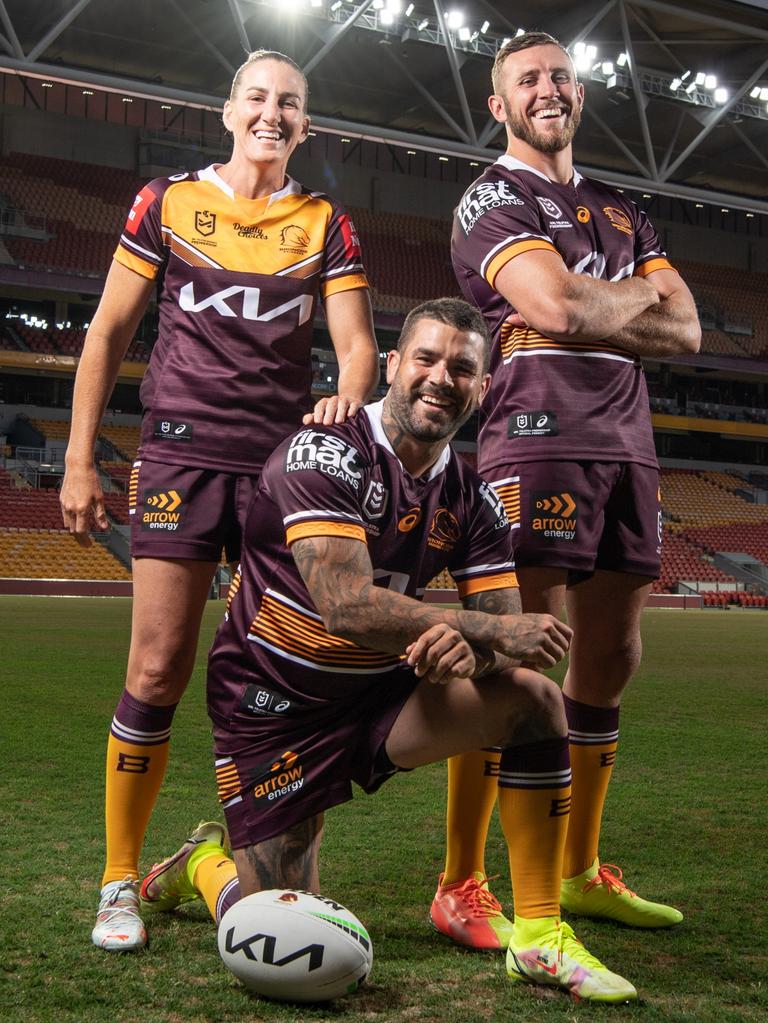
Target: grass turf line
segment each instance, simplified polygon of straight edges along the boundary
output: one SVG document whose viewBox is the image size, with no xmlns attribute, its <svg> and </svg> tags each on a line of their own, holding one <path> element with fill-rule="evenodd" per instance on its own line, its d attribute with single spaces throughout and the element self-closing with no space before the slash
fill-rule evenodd
<svg viewBox="0 0 768 1023">
<path fill-rule="evenodd" d="M 524 1023 L 616 1017 L 651 1023 L 762 1023 L 768 1015 L 768 930 L 761 896 L 768 822 L 765 804 L 765 726 L 767 705 L 768 618 L 761 612 L 645 612 L 643 664 L 623 703 L 620 751 L 603 828 L 602 857 L 624 867 L 629 883 L 647 896 L 668 899 L 686 912 L 685 924 L 671 932 L 636 932 L 606 923 L 573 920 L 578 934 L 609 966 L 634 981 L 642 1002 L 625 1008 L 577 1005 L 565 996 L 507 984 L 502 957 L 464 953 L 431 930 L 426 917 L 443 856 L 444 766 L 436 765 L 394 779 L 375 797 L 362 797 L 329 812 L 321 864 L 324 889 L 358 914 L 373 935 L 375 959 L 371 981 L 357 994 L 324 1008 L 281 1005 L 249 996 L 222 966 L 215 948 L 215 930 L 201 904 L 150 920 L 151 949 L 135 955 L 103 954 L 89 945 L 103 853 L 102 818 L 103 756 L 108 725 L 121 689 L 130 620 L 128 601 L 0 597 L 0 676 L 3 680 L 0 929 L 0 1004 L 7 1023 L 246 1023 L 333 1020 L 381 1023 L 475 1023 L 510 1019 Z M 197 820 L 218 817 L 204 697 L 204 655 L 223 606 L 211 603 L 207 610 L 195 675 L 175 720 L 169 773 L 147 838 L 143 868 L 174 850 Z M 501 873 L 493 888 L 509 909 L 508 867 L 501 833 L 495 820 L 486 856 L 489 873 Z"/>
</svg>

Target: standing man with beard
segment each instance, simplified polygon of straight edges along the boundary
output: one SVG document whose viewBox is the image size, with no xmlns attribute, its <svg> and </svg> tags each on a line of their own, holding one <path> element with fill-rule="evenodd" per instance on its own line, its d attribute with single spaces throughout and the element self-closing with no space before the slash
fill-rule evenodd
<svg viewBox="0 0 768 1023">
<path fill-rule="evenodd" d="M 583 176 L 573 168 L 572 146 L 585 96 L 569 55 L 554 37 L 533 31 L 508 42 L 496 55 L 490 111 L 507 128 L 508 150 L 472 184 L 458 206 L 452 238 L 452 261 L 463 294 L 481 310 L 494 339 L 491 386 L 481 411 L 478 467 L 502 500 L 515 530 L 516 568 L 524 611 L 567 615 L 574 632 L 564 689 L 573 776 L 572 803 L 561 890 L 561 907 L 575 913 L 613 919 L 636 927 L 667 927 L 683 920 L 678 910 L 641 899 L 623 883 L 621 870 L 598 859 L 598 843 L 603 806 L 616 755 L 621 694 L 641 661 L 640 616 L 661 561 L 661 517 L 658 469 L 641 358 L 698 352 L 700 329 L 692 295 L 666 258 L 650 220 L 617 190 Z M 449 766 L 448 859 L 430 914 L 436 927 L 464 945 L 487 948 L 504 947 L 511 925 L 488 890 L 483 857 L 488 822 L 495 798 L 499 755 L 485 751 L 453 759 Z"/>
</svg>

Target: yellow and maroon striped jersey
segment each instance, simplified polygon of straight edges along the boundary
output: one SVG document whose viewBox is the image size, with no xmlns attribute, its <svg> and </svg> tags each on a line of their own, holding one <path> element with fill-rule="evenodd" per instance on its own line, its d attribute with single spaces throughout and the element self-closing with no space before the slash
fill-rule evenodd
<svg viewBox="0 0 768 1023">
<path fill-rule="evenodd" d="M 255 713 L 247 704 L 258 685 L 290 704 L 295 715 L 304 707 L 308 712 L 374 685 L 378 676 L 398 669 L 400 657 L 358 645 L 328 633 L 291 555 L 291 544 L 300 538 L 323 536 L 347 537 L 367 545 L 376 584 L 420 600 L 429 581 L 448 567 L 462 595 L 515 586 L 512 537 L 501 500 L 450 447 L 426 475 L 415 480 L 406 472 L 392 448 L 381 425 L 382 402 L 367 406 L 352 420 L 338 426 L 307 426 L 280 444 L 266 464 L 247 516 L 241 564 L 234 596 L 214 642 L 209 661 L 209 710 L 215 721 L 229 721 L 242 710 L 246 717 Z"/>
<path fill-rule="evenodd" d="M 159 281 L 159 333 L 140 392 L 144 410 L 140 456 L 177 464 L 247 473 L 258 471 L 278 441 L 292 429 L 311 406 L 311 344 L 316 301 L 340 291 L 367 286 L 357 234 L 349 215 L 328 196 L 307 190 L 288 177 L 282 190 L 257 200 L 242 198 L 211 168 L 151 181 L 136 197 L 114 256 L 118 262 L 144 277 Z"/>
<path fill-rule="evenodd" d="M 629 461 L 656 467 L 646 384 L 640 360 L 606 339 L 594 342 L 553 340 L 530 328 L 516 328 L 506 322 L 515 309 L 493 286 L 499 270 L 517 256 L 536 249 L 559 253 L 569 271 L 613 282 L 634 275 L 645 275 L 670 266 L 647 216 L 615 189 L 574 172 L 572 181 L 564 186 L 518 160 L 504 154 L 467 189 L 455 213 L 451 247 L 454 270 L 464 296 L 481 310 L 493 335 L 492 384 L 481 410 L 478 465 L 483 475 L 516 462 L 559 460 Z"/>
</svg>

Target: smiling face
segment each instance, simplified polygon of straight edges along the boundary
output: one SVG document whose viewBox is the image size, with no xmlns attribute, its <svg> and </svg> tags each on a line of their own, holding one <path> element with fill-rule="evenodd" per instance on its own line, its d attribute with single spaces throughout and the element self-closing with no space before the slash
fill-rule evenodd
<svg viewBox="0 0 768 1023">
<path fill-rule="evenodd" d="M 302 75 L 286 62 L 268 58 L 255 61 L 246 66 L 239 77 L 233 95 L 224 105 L 223 120 L 225 127 L 232 133 L 234 142 L 233 159 L 244 158 L 255 163 L 285 165 L 294 149 L 307 137 L 309 119 L 305 112 L 306 88 Z"/>
<path fill-rule="evenodd" d="M 528 48 L 509 54 L 501 67 L 498 92 L 490 98 L 489 105 L 495 118 L 506 123 L 514 139 L 540 153 L 548 154 L 560 152 L 570 146 L 580 123 L 584 92 L 583 87 L 577 80 L 571 59 L 558 45 L 548 44 Z"/>
<path fill-rule="evenodd" d="M 388 352 L 387 378 L 390 388 L 386 401 L 392 417 L 406 436 L 421 442 L 431 443 L 452 436 L 478 407 L 488 388 L 490 377 L 484 370 L 484 339 L 474 331 L 465 331 L 434 319 L 422 318 L 417 321 L 410 337 L 402 349 Z"/>
</svg>

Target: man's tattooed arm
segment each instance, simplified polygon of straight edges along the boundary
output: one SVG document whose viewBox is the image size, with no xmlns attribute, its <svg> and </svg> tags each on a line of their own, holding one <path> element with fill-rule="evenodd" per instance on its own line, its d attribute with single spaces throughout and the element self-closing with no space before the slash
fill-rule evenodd
<svg viewBox="0 0 768 1023">
<path fill-rule="evenodd" d="M 468 610 L 474 610 L 493 615 L 521 615 L 521 603 L 519 590 L 512 588 L 485 591 L 469 595 L 462 600 L 463 607 Z M 477 678 L 496 673 L 520 665 L 520 659 L 514 659 L 492 650 L 472 645 L 475 657 L 476 667 L 472 677 Z"/>
<path fill-rule="evenodd" d="M 363 646 L 401 655 L 408 645 L 434 625 L 446 624 L 456 629 L 475 648 L 490 650 L 548 668 L 565 656 L 570 640 L 570 628 L 548 614 L 522 615 L 502 610 L 491 613 L 490 608 L 501 599 L 489 592 L 485 594 L 486 608 L 478 610 L 457 610 L 427 605 L 382 586 L 374 585 L 372 567 L 366 545 L 359 540 L 333 537 L 311 537 L 295 541 L 290 549 L 311 597 L 329 632 Z"/>
</svg>

